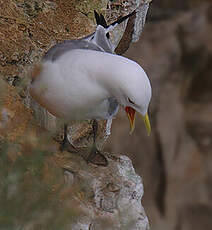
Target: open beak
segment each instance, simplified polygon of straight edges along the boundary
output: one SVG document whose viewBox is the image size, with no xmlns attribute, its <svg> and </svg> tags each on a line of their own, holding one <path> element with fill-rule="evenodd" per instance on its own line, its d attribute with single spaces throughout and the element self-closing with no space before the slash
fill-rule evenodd
<svg viewBox="0 0 212 230">
<path fill-rule="evenodd" d="M 135 110 L 131 107 L 127 107 L 129 106 L 125 107 L 125 110 L 127 114 L 130 124 L 130 136 L 133 132 L 135 127 Z"/>
<path fill-rule="evenodd" d="M 130 134 L 132 134 L 134 130 L 135 126 L 135 113 L 136 111 L 131 107 L 125 107 L 125 110 L 127 114 L 130 124 Z M 149 136 L 151 132 L 151 127 L 149 119 L 147 112 L 144 116 L 140 114 L 139 114 L 142 118 L 144 122 L 148 135 Z"/>
</svg>

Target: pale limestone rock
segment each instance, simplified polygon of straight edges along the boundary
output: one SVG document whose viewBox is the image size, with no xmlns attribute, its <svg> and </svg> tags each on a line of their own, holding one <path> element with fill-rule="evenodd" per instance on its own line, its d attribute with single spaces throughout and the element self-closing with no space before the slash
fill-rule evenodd
<svg viewBox="0 0 212 230">
<path fill-rule="evenodd" d="M 70 160 L 66 159 L 66 163 L 63 165 L 65 180 L 67 185 L 67 189 L 73 190 L 75 182 L 84 189 L 82 192 L 83 201 L 79 204 L 86 215 L 81 217 L 72 225 L 71 229 L 94 230 L 98 230 L 102 229 L 107 230 L 149 230 L 149 223 L 143 207 L 141 201 L 144 191 L 141 177 L 136 174 L 131 161 L 128 157 L 120 155 L 113 155 L 105 153 L 110 164 L 106 167 L 98 167 L 91 164 L 87 166 L 82 164 L 79 169 L 77 156 L 72 156 Z"/>
</svg>

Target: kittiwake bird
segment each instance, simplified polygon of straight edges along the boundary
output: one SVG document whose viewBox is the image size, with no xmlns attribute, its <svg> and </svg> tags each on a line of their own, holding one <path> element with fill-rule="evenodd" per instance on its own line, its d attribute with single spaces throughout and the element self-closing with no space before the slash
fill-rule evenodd
<svg viewBox="0 0 212 230">
<path fill-rule="evenodd" d="M 96 146 L 96 137 L 98 126 L 97 119 L 112 119 L 116 114 L 120 106 L 125 110 L 129 120 L 130 126 L 130 133 L 133 132 L 135 125 L 135 113 L 138 112 L 142 117 L 149 135 L 151 129 L 148 114 L 148 108 L 152 94 L 150 82 L 143 68 L 135 62 L 124 57 L 114 54 L 114 48 L 111 42 L 109 32 L 136 12 L 133 12 L 119 19 L 108 26 L 102 14 L 99 15 L 95 10 L 95 17 L 97 24 L 96 30 L 93 34 L 77 40 L 67 40 L 52 47 L 44 56 L 40 64 L 35 67 L 31 74 L 32 80 L 29 89 L 30 94 L 34 100 L 56 117 L 64 119 L 65 123 L 64 134 L 64 139 L 60 148 L 63 150 L 69 141 L 67 137 L 67 123 L 74 120 L 83 120 L 90 119 L 94 120 L 93 125 L 93 146 L 90 154 L 87 159 L 88 163 L 92 161 L 98 153 L 102 155 L 98 150 Z M 108 163 L 105 157 L 105 165 Z"/>
</svg>

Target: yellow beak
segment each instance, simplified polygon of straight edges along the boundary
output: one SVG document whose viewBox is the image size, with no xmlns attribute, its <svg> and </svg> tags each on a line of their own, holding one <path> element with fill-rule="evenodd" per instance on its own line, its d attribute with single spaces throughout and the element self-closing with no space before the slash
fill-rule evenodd
<svg viewBox="0 0 212 230">
<path fill-rule="evenodd" d="M 126 107 L 125 110 L 127 114 L 129 120 L 130 126 L 130 136 L 133 132 L 135 127 L 135 113 L 136 111 L 131 107 Z M 148 114 L 146 114 L 143 116 L 140 114 L 139 114 L 142 118 L 144 122 L 148 135 L 149 136 L 151 132 L 151 127 L 149 119 Z"/>
<path fill-rule="evenodd" d="M 145 114 L 144 116 L 141 115 L 145 125 L 148 135 L 149 136 L 151 132 L 151 126 L 150 121 L 148 115 L 149 114 Z"/>
</svg>

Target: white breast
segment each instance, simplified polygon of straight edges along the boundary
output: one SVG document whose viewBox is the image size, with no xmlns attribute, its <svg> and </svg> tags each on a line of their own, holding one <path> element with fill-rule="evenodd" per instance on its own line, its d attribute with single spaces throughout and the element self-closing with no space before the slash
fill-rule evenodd
<svg viewBox="0 0 212 230">
<path fill-rule="evenodd" d="M 42 106 L 46 108 L 49 112 L 58 117 L 68 120 L 77 120 L 95 118 L 108 118 L 104 116 L 106 116 L 108 109 L 108 103 L 103 102 L 110 96 L 106 89 L 99 85 L 97 81 L 92 78 L 92 74 L 86 71 L 83 67 L 80 62 L 77 58 L 76 52 L 72 52 L 73 55 L 68 54 L 68 60 L 65 55 L 63 56 L 56 62 L 47 61 L 42 64 L 42 69 L 38 76 L 34 80 L 30 88 L 30 93 L 35 100 Z"/>
</svg>

